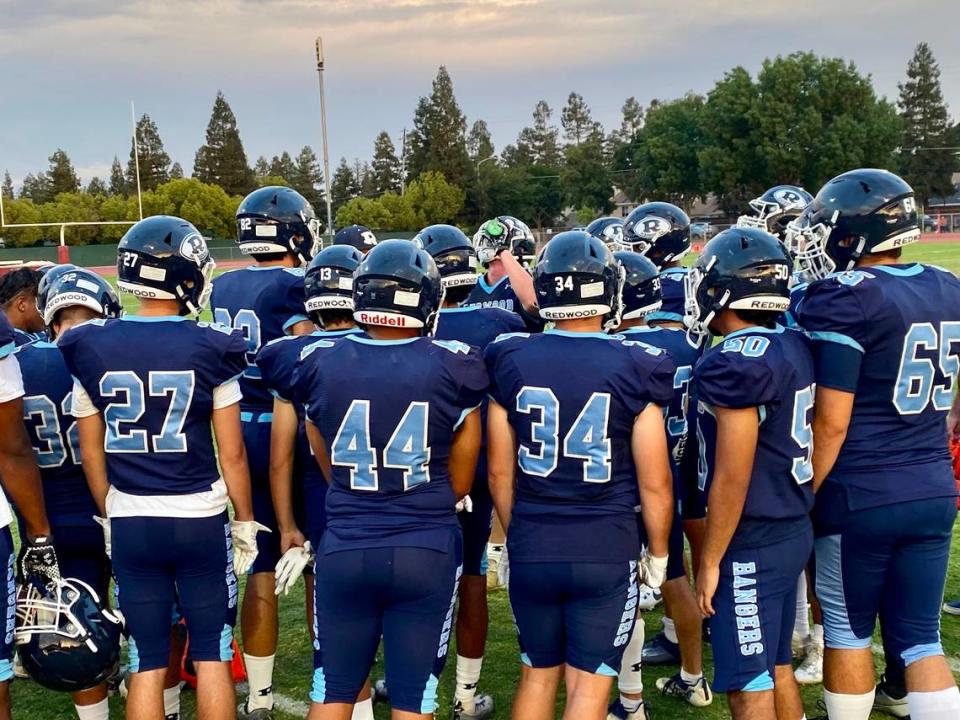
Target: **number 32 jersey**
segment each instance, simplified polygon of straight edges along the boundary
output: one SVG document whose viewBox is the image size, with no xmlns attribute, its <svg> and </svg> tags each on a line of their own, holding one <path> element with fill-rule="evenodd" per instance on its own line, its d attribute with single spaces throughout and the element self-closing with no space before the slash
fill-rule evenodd
<svg viewBox="0 0 960 720">
<path fill-rule="evenodd" d="M 708 494 L 716 466 L 717 424 L 715 408 L 739 409 L 756 408 L 759 416 L 759 433 L 751 478 L 740 522 L 730 545 L 734 549 L 751 548 L 782 540 L 805 531 L 809 524 L 809 513 L 813 505 L 812 479 L 814 368 L 807 340 L 802 333 L 777 326 L 773 329 L 753 327 L 734 332 L 706 352 L 694 370 L 694 393 L 697 398 L 698 469 L 700 489 Z"/>
<path fill-rule="evenodd" d="M 834 468 L 818 494 L 818 516 L 831 498 L 838 500 L 829 504 L 854 510 L 913 500 L 956 495 L 944 420 L 951 405 L 960 364 L 960 280 L 950 272 L 930 266 L 915 264 L 866 267 L 834 275 L 809 285 L 799 311 L 799 320 L 814 342 L 818 385 L 855 394 L 850 426 Z"/>
</svg>

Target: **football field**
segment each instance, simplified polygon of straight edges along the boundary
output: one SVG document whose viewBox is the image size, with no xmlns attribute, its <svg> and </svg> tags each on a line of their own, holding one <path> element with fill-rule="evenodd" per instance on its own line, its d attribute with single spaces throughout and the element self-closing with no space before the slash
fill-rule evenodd
<svg viewBox="0 0 960 720">
<path fill-rule="evenodd" d="M 281 626 L 274 681 L 276 719 L 303 718 L 308 707 L 308 694 L 312 671 L 311 647 L 305 619 L 302 581 L 288 596 L 281 598 Z M 493 695 L 497 708 L 495 718 L 508 718 L 519 671 L 519 657 L 506 591 L 496 590 L 490 593 L 490 633 L 479 690 Z M 69 696 L 44 690 L 31 681 L 16 681 L 12 689 L 15 718 L 45 720 L 76 718 Z M 655 678 L 675 674 L 676 666 L 644 668 L 644 679 L 654 718 L 700 718 L 714 720 L 730 717 L 724 696 L 716 696 L 712 706 L 698 710 L 678 700 L 660 697 L 655 688 Z M 960 273 L 960 243 L 933 243 L 909 246 L 905 252 L 905 260 L 927 262 Z M 945 616 L 942 621 L 943 643 L 953 670 L 960 678 L 960 617 Z M 440 708 L 436 717 L 443 720 L 449 717 L 454 679 L 455 646 L 452 646 L 447 668 L 440 682 Z M 960 530 L 955 529 L 954 540 L 946 593 L 948 599 L 960 598 Z M 806 686 L 802 691 L 807 716 L 813 718 L 825 714 L 816 706 L 822 695 L 822 686 Z M 644 614 L 647 638 L 659 631 L 660 608 Z M 195 719 L 193 694 L 185 690 L 183 694 L 182 719 Z M 123 703 L 118 697 L 111 700 L 111 717 L 123 717 Z M 389 709 L 381 704 L 376 709 L 377 719 L 389 718 Z M 712 660 L 707 646 L 705 664 L 707 676 L 712 678 Z M 125 307 L 130 310 L 136 302 L 129 296 L 123 296 Z M 383 676 L 379 663 L 373 677 Z M 888 717 L 874 713 L 873 718 Z"/>
</svg>

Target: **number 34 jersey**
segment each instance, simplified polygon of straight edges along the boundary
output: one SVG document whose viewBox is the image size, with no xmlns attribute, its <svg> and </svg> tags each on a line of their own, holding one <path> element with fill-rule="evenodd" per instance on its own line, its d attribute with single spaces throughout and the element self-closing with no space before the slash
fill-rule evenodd
<svg viewBox="0 0 960 720">
<path fill-rule="evenodd" d="M 68 368 L 103 419 L 106 427 L 105 444 L 108 478 L 114 489 L 132 495 L 185 495 L 209 491 L 220 476 L 214 451 L 211 423 L 216 389 L 238 378 L 245 367 L 246 342 L 240 333 L 220 326 L 173 317 L 126 317 L 112 320 L 94 320 L 70 329 L 58 341 Z"/>
<path fill-rule="evenodd" d="M 834 468 L 818 496 L 818 513 L 821 494 L 839 492 L 850 510 L 955 495 L 944 417 L 951 406 L 960 364 L 960 280 L 950 272 L 930 266 L 915 264 L 865 267 L 831 276 L 810 285 L 799 310 L 799 323 L 814 340 L 819 385 L 855 394 L 852 415 L 847 435 Z"/>
<path fill-rule="evenodd" d="M 715 408 L 739 409 L 756 408 L 759 422 L 758 440 L 750 482 L 740 522 L 731 542 L 730 548 L 757 547 L 804 532 L 809 526 L 809 513 L 813 505 L 812 478 L 814 370 L 807 339 L 802 333 L 777 326 L 773 329 L 751 327 L 732 333 L 706 353 L 694 370 L 694 393 L 697 398 L 698 469 L 700 489 L 708 493 L 716 467 L 717 439 L 717 420 Z"/>
</svg>

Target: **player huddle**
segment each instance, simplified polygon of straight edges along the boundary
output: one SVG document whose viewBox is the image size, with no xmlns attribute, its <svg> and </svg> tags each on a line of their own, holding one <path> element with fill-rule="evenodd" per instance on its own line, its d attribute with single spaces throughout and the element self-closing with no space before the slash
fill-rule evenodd
<svg viewBox="0 0 960 720">
<path fill-rule="evenodd" d="M 198 717 L 270 720 L 278 626 L 277 598 L 303 576 L 314 657 L 309 719 L 371 720 L 373 696 L 389 702 L 395 719 L 433 718 L 449 645 L 456 636 L 454 718 L 487 718 L 494 713 L 492 697 L 478 692 L 487 631 L 487 546 L 495 514 L 508 538 L 502 559 L 522 661 L 513 718 L 552 719 L 560 682 L 566 688 L 566 720 L 642 720 L 650 715 L 640 675 L 642 663 L 677 663 L 681 671 L 656 683 L 660 693 L 703 707 L 724 691 L 735 719 L 805 718 L 797 682 L 822 682 L 831 720 L 865 720 L 874 706 L 917 720 L 960 718 L 960 696 L 940 646 L 939 620 L 956 499 L 945 424 L 960 366 L 960 280 L 938 267 L 900 263 L 901 249 L 921 236 L 912 188 L 890 172 L 863 168 L 839 175 L 812 197 L 799 188 L 778 185 L 750 204 L 753 212 L 708 242 L 689 271 L 680 264 L 690 245 L 687 214 L 670 203 L 646 202 L 622 222 L 609 218 L 552 237 L 539 252 L 528 226 L 507 215 L 485 222 L 471 241 L 452 225 L 427 226 L 412 240 L 378 240 L 366 227 L 347 227 L 323 250 L 313 209 L 295 190 L 271 186 L 251 193 L 237 211 L 238 246 L 255 264 L 213 278 L 214 263 L 199 231 L 181 218 L 154 216 L 133 225 L 118 247 L 118 287 L 140 300 L 136 313 L 123 315 L 111 286 L 88 270 L 61 265 L 46 271 L 36 295 L 46 337 L 18 339 L 4 316 L 0 326 L 0 470 L 24 540 L 16 563 L 9 527 L 0 534 L 0 559 L 8 568 L 6 643 L 0 649 L 0 718 L 8 716 L 14 644 L 26 671 L 46 687 L 72 692 L 79 720 L 107 719 L 107 681 L 118 665 L 121 630 L 128 643 L 127 718 L 179 718 L 178 664 L 185 651 L 196 671 Z M 250 693 L 236 708 L 230 665 L 238 610 Z M 664 631 L 646 643 L 641 610 L 664 599 Z M 886 657 L 885 674 L 876 690 L 870 643 L 879 618 Z M 703 674 L 703 635 L 713 647 L 713 684 Z M 385 679 L 369 678 L 382 642 Z M 5 501 L 0 502 L 0 526 L 13 522 Z M 215 323 L 194 321 L 209 304 Z M 805 658 L 794 672 L 794 644 Z M 242 601 L 236 578 L 248 574 Z M 181 618 L 190 648 L 181 648 Z"/>
</svg>

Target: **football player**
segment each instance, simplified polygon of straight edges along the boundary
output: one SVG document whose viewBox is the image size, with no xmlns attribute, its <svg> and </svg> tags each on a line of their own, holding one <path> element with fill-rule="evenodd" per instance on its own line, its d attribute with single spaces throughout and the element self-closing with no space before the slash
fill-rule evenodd
<svg viewBox="0 0 960 720">
<path fill-rule="evenodd" d="M 739 216 L 737 226 L 764 230 L 782 241 L 785 237 L 788 225 L 800 215 L 813 199 L 812 195 L 802 188 L 794 185 L 778 185 L 770 188 L 761 195 L 748 203 L 752 212 Z"/>
<path fill-rule="evenodd" d="M 260 550 L 245 587 L 241 617 L 244 658 L 250 685 L 249 696 L 237 712 L 241 720 L 270 720 L 273 705 L 272 680 L 278 633 L 277 598 L 275 594 L 275 567 L 280 558 L 280 538 L 270 493 L 270 445 L 273 399 L 262 380 L 255 360 L 259 349 L 278 337 L 311 333 L 316 329 L 304 312 L 303 267 L 319 249 L 318 223 L 312 207 L 299 193 L 287 187 L 266 187 L 253 191 L 242 201 L 236 213 L 237 239 L 241 253 L 255 259 L 255 265 L 224 273 L 214 281 L 211 301 L 215 322 L 242 331 L 248 343 L 247 366 L 241 379 L 241 419 L 251 476 L 254 514 L 257 521 L 274 531 L 259 535 Z"/>
<path fill-rule="evenodd" d="M 333 245 L 346 245 L 354 248 L 364 255 L 378 244 L 378 240 L 373 232 L 364 226 L 355 224 L 341 229 L 336 232 L 333 241 Z"/>
<path fill-rule="evenodd" d="M 956 505 L 956 492 L 944 425 L 960 368 L 960 283 L 952 273 L 934 267 L 900 262 L 903 247 L 920 239 L 917 205 L 912 188 L 898 176 L 884 170 L 858 169 L 829 180 L 814 199 L 806 241 L 797 259 L 811 271 L 830 275 L 811 284 L 799 309 L 800 323 L 814 340 L 817 365 L 817 387 L 814 426 L 814 481 L 817 491 L 816 591 L 824 613 L 825 641 L 824 682 L 827 710 L 833 720 L 864 720 L 874 702 L 874 671 L 870 643 L 878 614 L 890 648 L 905 662 L 908 710 L 913 719 L 960 717 L 960 696 L 940 645 L 939 619 Z"/>
<path fill-rule="evenodd" d="M 681 670 L 672 677 L 657 679 L 657 686 L 664 695 L 679 697 L 698 707 L 704 707 L 712 703 L 712 693 L 702 670 L 702 617 L 685 570 L 682 513 L 687 487 L 681 480 L 681 463 L 687 444 L 688 426 L 689 386 L 693 368 L 702 354 L 702 345 L 692 346 L 684 329 L 662 324 L 646 326 L 645 318 L 662 307 L 661 283 L 656 266 L 648 258 L 631 251 L 621 251 L 613 254 L 625 271 L 622 323 L 616 332 L 667 352 L 676 367 L 673 383 L 674 392 L 665 420 L 674 486 L 674 512 L 669 541 L 669 564 L 661 591 L 676 631 Z M 626 649 L 618 683 L 621 696 L 609 709 L 610 720 L 643 718 L 641 669 L 644 640 L 643 621 L 641 616 Z"/>
<path fill-rule="evenodd" d="M 583 231 L 557 234 L 542 251 L 533 276 L 541 316 L 557 326 L 544 334 L 504 334 L 486 348 L 486 359 L 492 381 L 488 436 L 490 490 L 507 539 L 511 570 L 509 593 L 519 637 L 522 666 L 512 717 L 535 720 L 553 718 L 558 685 L 565 679 L 567 696 L 564 719 L 605 718 L 610 689 L 636 618 L 638 580 L 659 588 L 666 571 L 673 493 L 663 415 L 673 396 L 674 364 L 663 350 L 602 332 L 619 324 L 622 269 L 604 243 Z M 638 486 L 649 551 L 641 555 L 635 509 Z"/>
<path fill-rule="evenodd" d="M 17 354 L 24 385 L 23 416 L 36 456 L 43 484 L 45 504 L 63 576 L 86 583 L 103 599 L 109 598 L 110 562 L 105 550 L 104 536 L 97 520 L 99 510 L 89 490 L 81 463 L 76 420 L 71 413 L 73 380 L 57 345 L 52 342 L 38 340 L 18 348 Z M 43 315 L 50 339 L 58 338 L 74 326 L 89 320 L 119 317 L 121 310 L 119 299 L 110 284 L 91 271 L 75 268 L 60 274 L 45 294 L 46 302 Z M 73 697 L 78 715 L 82 720 L 105 720 L 109 715 L 106 683 L 75 693 Z"/>
<path fill-rule="evenodd" d="M 4 313 L 0 313 L 0 425 L 5 429 L 0 434 L 0 475 L 4 492 L 0 494 L 0 563 L 5 569 L 5 580 L 0 598 L 6 627 L 0 647 L 0 720 L 12 720 L 9 684 L 13 677 L 14 630 L 15 618 L 15 576 L 22 582 L 36 579 L 44 584 L 60 579 L 58 563 L 44 504 L 41 476 L 23 420 L 23 402 L 24 390 L 19 364 L 13 354 L 16 347 L 15 331 Z M 13 541 L 9 526 L 13 519 L 6 497 L 12 501 L 23 519 L 24 530 L 20 554 L 15 563 Z"/>
<path fill-rule="evenodd" d="M 622 218 L 608 217 L 601 217 L 594 220 L 586 226 L 585 231 L 601 240 L 612 251 L 616 251 L 622 249 L 623 237 L 623 228 L 624 222 Z"/>
<path fill-rule="evenodd" d="M 21 267 L 0 277 L 0 307 L 14 328 L 16 345 L 21 346 L 43 337 L 45 328 L 41 310 L 38 306 L 38 286 L 43 276 L 40 271 L 27 267 Z"/>
<path fill-rule="evenodd" d="M 700 484 L 708 495 L 706 529 L 700 569 L 696 576 L 698 601 L 703 615 L 711 617 L 711 640 L 715 666 L 714 689 L 726 693 L 733 718 L 774 718 L 797 720 L 805 716 L 791 663 L 797 583 L 813 547 L 813 531 L 809 514 L 813 505 L 812 418 L 814 383 L 813 360 L 804 334 L 786 330 L 775 322 L 789 304 L 790 257 L 778 239 L 759 229 L 735 227 L 718 234 L 706 246 L 687 278 L 690 332 L 702 338 L 712 333 L 726 338 L 707 351 L 694 370 L 699 458 Z"/>
<path fill-rule="evenodd" d="M 463 575 L 460 584 L 456 631 L 457 643 L 455 705 L 454 716 L 463 720 L 489 717 L 493 712 L 493 697 L 477 692 L 487 638 L 488 616 L 486 577 L 487 571 L 487 543 L 490 536 L 493 510 L 487 475 L 486 446 L 482 447 L 470 496 L 471 509 L 458 513 L 463 537 Z M 457 228 L 449 225 L 433 225 L 422 230 L 415 239 L 434 258 L 441 276 L 444 294 L 436 335 L 439 339 L 463 342 L 482 350 L 500 334 L 523 331 L 526 327 L 517 314 L 497 307 L 461 306 L 477 283 L 476 253 L 465 234 Z M 485 406 L 482 410 L 485 421 Z"/>
<path fill-rule="evenodd" d="M 153 216 L 136 223 L 118 245 L 118 286 L 139 299 L 138 314 L 105 320 L 96 319 L 73 327 L 57 341 L 74 382 L 71 413 L 76 417 L 84 472 L 104 527 L 129 637 L 130 675 L 127 718 L 163 717 L 164 679 L 170 652 L 170 617 L 175 598 L 190 630 L 190 653 L 198 678 L 198 716 L 206 718 L 234 718 L 235 700 L 230 668 L 232 631 L 237 608 L 237 575 L 249 569 L 257 554 L 256 534 L 264 528 L 253 521 L 248 470 L 241 432 L 238 377 L 245 367 L 246 342 L 240 333 L 218 325 L 192 322 L 186 317 L 199 315 L 207 303 L 214 264 L 203 238 L 192 224 L 171 216 Z M 228 497 L 234 508 L 234 521 L 227 514 Z"/>
<path fill-rule="evenodd" d="M 671 329 L 682 329 L 685 312 L 685 279 L 688 271 L 680 264 L 690 248 L 690 219 L 678 206 L 662 202 L 651 202 L 639 206 L 625 219 L 623 245 L 627 249 L 643 255 L 653 262 L 660 272 L 662 304 L 660 308 L 646 314 L 644 319 L 647 326 Z M 695 472 L 691 472 L 691 463 L 685 463 L 681 469 L 680 478 L 685 485 L 683 509 L 683 530 L 691 546 L 692 569 L 695 573 L 699 565 L 704 527 L 705 506 L 703 494 L 696 485 Z M 672 607 L 666 606 L 663 620 L 663 630 L 646 643 L 643 653 L 643 662 L 654 665 L 665 664 L 681 664 L 679 633 L 672 617 Z M 641 587 L 641 600 L 643 605 L 653 607 L 659 594 Z M 691 634 L 683 643 L 690 649 L 695 642 Z M 695 433 L 687 431 L 688 445 L 692 447 Z M 696 667 L 696 662 L 692 658 L 686 662 L 690 668 Z"/>
<path fill-rule="evenodd" d="M 528 227 L 519 220 L 511 216 L 500 216 L 484 222 L 473 238 L 478 260 L 485 270 L 463 304 L 468 306 L 497 307 L 519 314 L 529 328 L 534 331 L 543 328 L 536 313 L 536 300 L 531 276 L 525 266 L 535 252 L 535 241 Z"/>
<path fill-rule="evenodd" d="M 311 720 L 346 720 L 371 668 L 382 633 L 387 683 L 395 720 L 429 720 L 436 708 L 437 685 L 446 659 L 462 562 L 461 536 L 454 505 L 471 490 L 481 438 L 479 409 L 488 388 L 487 372 L 476 350 L 463 343 L 430 339 L 443 295 L 440 275 L 430 255 L 407 240 L 388 240 L 373 247 L 353 275 L 354 318 L 367 334 L 319 341 L 308 347 L 298 367 L 296 385 L 307 406 L 307 433 L 316 456 L 329 480 L 327 495 L 327 527 L 317 547 L 315 643 Z"/>
</svg>

